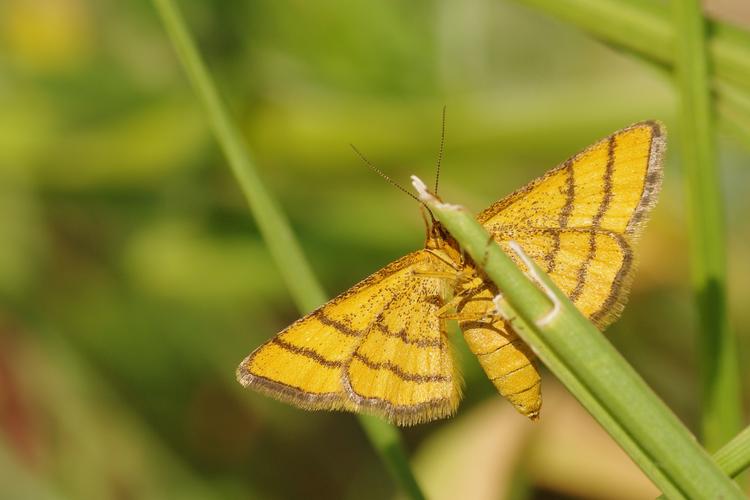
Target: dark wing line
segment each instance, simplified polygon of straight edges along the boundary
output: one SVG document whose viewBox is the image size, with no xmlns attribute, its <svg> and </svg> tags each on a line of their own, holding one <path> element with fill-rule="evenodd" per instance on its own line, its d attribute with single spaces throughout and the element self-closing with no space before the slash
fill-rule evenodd
<svg viewBox="0 0 750 500">
<path fill-rule="evenodd" d="M 439 375 L 425 375 L 406 372 L 397 365 L 389 361 L 377 362 L 373 361 L 363 354 L 355 351 L 353 358 L 358 360 L 370 369 L 377 370 L 385 369 L 404 381 L 419 383 L 440 382 L 451 382 L 451 377 Z"/>
<path fill-rule="evenodd" d="M 355 337 L 359 337 L 363 336 L 363 332 L 359 332 L 338 321 L 328 317 L 324 311 L 325 307 L 321 307 L 310 314 L 309 316 L 318 319 L 319 322 L 326 326 L 331 327 L 347 336 Z M 280 335 L 285 332 L 280 332 Z"/>
<path fill-rule="evenodd" d="M 605 233 L 615 238 L 623 252 L 623 261 L 610 287 L 610 291 L 601 308 L 591 316 L 591 320 L 600 328 L 605 327 L 620 311 L 624 304 L 624 291 L 628 289 L 634 267 L 634 260 L 632 246 L 638 238 L 649 211 L 654 205 L 661 187 L 663 155 L 666 148 L 666 134 L 661 122 L 650 120 L 636 123 L 618 131 L 590 146 L 548 172 L 488 207 L 477 216 L 477 220 L 483 224 L 520 198 L 551 177 L 558 174 L 562 169 L 568 169 L 571 173 L 566 179 L 566 202 L 560 214 L 560 228 L 546 228 L 537 230 L 552 235 L 552 250 L 543 258 L 549 274 L 554 270 L 560 249 L 560 234 L 562 230 L 576 230 L 566 227 L 569 216 L 574 207 L 574 181 L 571 166 L 592 149 L 601 147 L 604 141 L 609 141 L 609 153 L 604 181 L 605 191 L 605 198 L 592 222 L 590 233 L 590 250 L 586 260 L 579 271 L 577 283 L 571 298 L 576 299 L 581 294 L 590 262 L 596 255 L 596 234 Z M 647 170 L 639 203 L 634 210 L 623 234 L 602 230 L 598 227 L 608 208 L 611 201 L 612 192 L 610 167 L 613 163 L 613 144 L 618 136 L 632 129 L 645 126 L 650 127 L 651 131 Z"/>
<path fill-rule="evenodd" d="M 366 289 L 379 283 L 391 275 L 432 254 L 426 250 L 422 249 L 407 254 L 377 271 L 337 296 L 333 298 L 308 315 L 298 320 L 295 323 L 303 321 L 309 316 L 318 312 L 319 310 L 328 305 L 333 305 Z"/>
<path fill-rule="evenodd" d="M 356 330 L 332 318 L 325 312 L 325 308 L 377 284 L 391 275 L 407 267 L 433 257 L 431 253 L 421 250 L 407 255 L 385 267 L 309 314 L 301 318 L 254 350 L 238 367 L 237 379 L 244 386 L 250 386 L 268 396 L 307 410 L 342 410 L 362 412 L 378 416 L 400 425 L 411 425 L 421 422 L 450 416 L 455 413 L 460 392 L 447 397 L 435 398 L 416 405 L 397 405 L 379 398 L 367 398 L 353 390 L 347 374 L 349 364 L 355 359 L 375 369 L 384 369 L 404 380 L 420 383 L 434 382 L 451 383 L 461 379 L 455 371 L 447 375 L 424 375 L 406 372 L 400 367 L 390 362 L 376 363 L 357 351 L 372 328 L 378 328 L 384 335 L 397 337 L 406 343 L 427 347 L 439 346 L 444 356 L 451 356 L 448 341 L 442 333 L 440 339 L 410 339 L 406 331 L 391 332 L 379 323 L 380 311 L 366 329 Z M 341 368 L 339 392 L 313 393 L 303 388 L 255 375 L 248 370 L 254 356 L 270 343 L 287 351 L 303 356 L 329 368 Z M 341 334 L 358 338 L 351 355 L 345 360 L 340 361 L 328 359 L 314 349 L 297 346 L 283 339 L 283 334 L 303 322 L 314 318 L 323 325 L 334 329 Z M 438 309 L 443 304 L 436 295 L 424 296 L 426 302 Z M 382 310 L 389 306 L 387 301 Z"/>
<path fill-rule="evenodd" d="M 612 197 L 612 178 L 614 169 L 616 141 L 616 136 L 612 135 L 609 139 L 606 166 L 603 175 L 603 183 L 604 193 L 602 200 L 592 221 L 589 238 L 589 250 L 585 259 L 578 271 L 576 285 L 570 296 L 570 300 L 575 303 L 583 292 L 588 271 L 591 262 L 596 255 L 597 249 L 596 241 L 597 233 L 600 227 L 602 219 L 608 210 Z"/>
<path fill-rule="evenodd" d="M 666 133 L 664 128 L 660 122 L 655 121 L 645 122 L 650 125 L 652 129 L 651 139 L 646 177 L 643 188 L 641 198 L 626 228 L 626 232 L 630 235 L 637 237 L 646 220 L 646 216 L 651 208 L 655 205 L 662 184 L 663 172 L 662 166 L 664 153 L 666 149 Z"/>
<path fill-rule="evenodd" d="M 623 260 L 610 287 L 609 293 L 603 302 L 599 310 L 592 314 L 590 318 L 600 329 L 608 324 L 607 320 L 616 305 L 622 302 L 621 292 L 627 289 L 631 278 L 634 265 L 634 260 L 632 245 L 632 238 L 628 235 L 612 231 L 599 228 L 594 230 L 587 228 L 568 228 L 564 229 L 556 228 L 529 228 L 527 233 L 550 234 L 568 232 L 573 232 L 600 235 L 604 235 L 612 237 L 620 247 L 623 255 Z"/>
<path fill-rule="evenodd" d="M 376 321 L 375 326 L 384 336 L 398 338 L 405 344 L 410 345 L 414 345 L 420 347 L 442 347 L 442 342 L 438 339 L 429 339 L 419 338 L 415 339 L 409 338 L 405 328 L 395 332 L 391 331 L 383 324 L 379 321 Z"/>
<path fill-rule="evenodd" d="M 425 347 L 440 347 L 443 363 L 447 360 L 453 364 L 451 373 L 444 375 L 426 375 L 406 372 L 399 366 L 389 361 L 375 362 L 359 351 L 360 346 L 355 349 L 354 354 L 342 369 L 342 384 L 346 395 L 355 410 L 380 416 L 399 425 L 413 425 L 418 423 L 451 416 L 455 413 L 460 395 L 460 376 L 456 370 L 455 362 L 449 341 L 445 335 L 445 325 L 442 321 L 437 339 L 411 339 L 404 329 L 394 332 L 387 328 L 382 321 L 385 308 L 370 328 L 377 328 L 379 332 L 387 336 L 397 337 L 407 344 Z M 377 370 L 386 370 L 401 379 L 419 384 L 432 382 L 452 384 L 451 395 L 447 397 L 439 397 L 414 405 L 404 405 L 394 404 L 380 397 L 368 397 L 355 391 L 349 376 L 349 366 L 355 359 L 372 369 Z M 437 309 L 443 306 L 444 301 L 435 295 L 426 295 L 419 298 Z"/>
<path fill-rule="evenodd" d="M 607 297 L 598 311 L 592 314 L 590 318 L 593 323 L 601 329 L 605 328 L 624 306 L 624 301 L 623 292 L 628 290 L 633 275 L 634 265 L 634 257 L 632 247 L 624 235 L 617 233 L 608 233 L 616 239 L 623 253 L 623 261 L 612 283 Z"/>
<path fill-rule="evenodd" d="M 340 392 L 314 394 L 302 388 L 276 381 L 251 373 L 248 368 L 251 364 L 254 356 L 270 344 L 274 344 L 280 347 L 315 360 L 326 366 L 333 366 L 334 361 L 326 359 L 313 350 L 296 346 L 279 338 L 286 332 L 313 318 L 345 335 L 364 339 L 364 332 L 358 332 L 337 321 L 330 318 L 324 313 L 325 308 L 368 288 L 430 254 L 423 249 L 404 256 L 366 278 L 350 289 L 327 302 L 308 314 L 300 318 L 256 348 L 241 362 L 236 371 L 236 378 L 241 385 L 254 388 L 268 396 L 305 409 L 344 409 L 352 404 L 344 387 Z M 342 374 L 345 369 L 342 363 Z"/>
<path fill-rule="evenodd" d="M 271 343 L 289 352 L 306 357 L 323 366 L 331 368 L 341 368 L 344 363 L 341 361 L 327 359 L 323 355 L 312 349 L 297 346 L 285 341 L 278 336 L 271 339 Z"/>
<path fill-rule="evenodd" d="M 237 380 L 245 387 L 252 387 L 265 395 L 273 398 L 304 409 L 342 409 L 347 401 L 343 392 L 312 393 L 300 387 L 269 379 L 259 375 L 255 375 L 243 368 L 249 365 L 253 353 L 244 359 L 236 371 Z"/>
<path fill-rule="evenodd" d="M 477 215 L 477 219 L 480 223 L 484 223 L 508 206 L 529 192 L 552 176 L 556 175 L 570 164 L 577 162 L 580 158 L 612 137 L 639 127 L 647 126 L 652 129 L 652 145 L 651 152 L 652 156 L 658 156 L 658 161 L 650 161 L 647 177 L 647 184 L 649 174 L 656 176 L 660 175 L 661 154 L 664 148 L 664 129 L 660 122 L 653 120 L 649 120 L 635 123 L 615 132 L 581 151 L 541 176 L 496 202 L 491 205 Z M 644 197 L 653 200 L 655 193 L 644 193 Z"/>
<path fill-rule="evenodd" d="M 575 198 L 575 179 L 573 165 L 574 163 L 572 159 L 565 161 L 564 168 L 567 174 L 566 181 L 566 200 L 559 217 L 559 228 L 566 228 L 570 215 L 573 211 Z M 545 258 L 547 265 L 546 273 L 551 273 L 555 269 L 557 256 L 560 250 L 561 241 L 559 233 L 555 233 L 553 236 L 552 250 Z"/>
<path fill-rule="evenodd" d="M 651 128 L 651 149 L 643 194 L 629 225 L 628 232 L 632 232 L 636 226 L 641 225 L 643 217 L 654 204 L 661 185 L 662 174 L 661 169 L 662 158 L 666 147 L 666 135 L 663 125 L 657 120 L 647 120 L 632 124 L 598 141 L 571 157 L 542 176 L 537 178 L 481 211 L 477 216 L 477 221 L 483 224 L 496 215 L 505 208 L 551 177 L 558 174 L 562 170 L 577 162 L 582 156 L 614 137 L 636 128 L 646 126 Z"/>
</svg>

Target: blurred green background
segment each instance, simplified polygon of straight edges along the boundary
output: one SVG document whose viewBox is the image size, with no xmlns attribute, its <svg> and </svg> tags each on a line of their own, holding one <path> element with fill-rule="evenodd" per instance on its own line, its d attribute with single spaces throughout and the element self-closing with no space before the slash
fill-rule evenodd
<svg viewBox="0 0 750 500">
<path fill-rule="evenodd" d="M 0 498 L 147 499 L 345 498 L 376 499 L 399 494 L 352 415 L 304 412 L 241 389 L 234 379 L 235 365 L 257 345 L 298 317 L 150 2 L 143 0 L 2 0 L 0 12 Z M 407 186 L 410 173 L 433 179 L 442 105 L 448 108 L 446 152 L 441 179 L 442 196 L 478 211 L 601 137 L 638 120 L 664 120 L 674 142 L 675 94 L 666 75 L 535 11 L 505 0 L 374 2 L 335 0 L 308 2 L 194 0 L 181 2 L 197 41 L 252 150 L 264 181 L 279 199 L 327 291 L 334 295 L 423 242 L 424 232 L 417 205 L 363 166 L 347 145 L 352 142 L 393 179 Z M 403 431 L 422 485 L 432 498 L 652 498 L 657 491 L 548 373 L 544 379 L 545 403 L 541 424 L 530 424 L 497 395 L 469 353 L 460 350 L 467 396 L 456 418 Z M 668 152 L 664 192 L 640 245 L 640 265 L 628 309 L 607 335 L 690 428 L 697 429 L 698 403 L 693 312 L 678 147 Z M 720 153 L 729 222 L 732 323 L 747 354 L 750 335 L 750 296 L 748 167 L 748 144 L 722 135 Z M 750 14 L 740 0 L 710 3 L 711 14 L 750 27 Z"/>
</svg>

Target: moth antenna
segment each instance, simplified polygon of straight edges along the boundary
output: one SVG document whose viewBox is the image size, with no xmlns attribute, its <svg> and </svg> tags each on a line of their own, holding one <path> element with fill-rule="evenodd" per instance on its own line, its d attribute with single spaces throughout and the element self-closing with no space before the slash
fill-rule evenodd
<svg viewBox="0 0 750 500">
<path fill-rule="evenodd" d="M 442 116 L 441 137 L 438 156 L 437 160 L 436 171 L 435 185 L 434 192 L 437 196 L 438 190 L 439 178 L 440 174 L 441 164 L 444 152 L 445 136 L 446 114 L 446 107 L 444 104 L 442 111 Z"/>
<path fill-rule="evenodd" d="M 425 212 L 426 210 L 424 204 L 420 206 L 420 213 L 422 217 L 423 221 L 425 225 L 426 237 L 426 241 L 429 240 L 430 234 L 430 223 L 429 223 Z M 430 212 L 430 215 L 434 225 L 434 218 Z"/>
<path fill-rule="evenodd" d="M 350 144 L 351 148 L 368 167 L 378 174 L 383 178 L 389 183 L 409 196 L 414 199 L 427 208 L 425 204 L 417 196 L 410 192 L 394 181 L 387 175 L 371 163 L 353 144 Z"/>
</svg>

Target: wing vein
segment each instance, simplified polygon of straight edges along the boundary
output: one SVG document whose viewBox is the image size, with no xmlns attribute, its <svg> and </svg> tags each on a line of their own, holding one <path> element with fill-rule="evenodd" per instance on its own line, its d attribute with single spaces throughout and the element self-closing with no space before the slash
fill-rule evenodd
<svg viewBox="0 0 750 500">
<path fill-rule="evenodd" d="M 383 369 L 392 373 L 402 380 L 419 383 L 438 382 L 449 382 L 452 377 L 441 375 L 425 375 L 406 372 L 397 365 L 389 361 L 375 362 L 370 359 L 365 355 L 359 352 L 355 352 L 353 357 L 358 360 L 370 369 L 377 370 Z"/>
<path fill-rule="evenodd" d="M 565 163 L 566 181 L 566 199 L 559 217 L 559 226 L 562 230 L 567 227 L 568 221 L 574 207 L 575 193 L 574 162 L 570 159 Z M 553 241 L 551 251 L 544 257 L 547 264 L 547 274 L 552 273 L 555 269 L 557 257 L 561 247 L 560 233 L 553 233 Z"/>
<path fill-rule="evenodd" d="M 577 281 L 575 287 L 570 295 L 570 300 L 575 303 L 581 295 L 585 285 L 589 267 L 597 252 L 597 245 L 596 240 L 601 221 L 608 209 L 612 198 L 612 178 L 614 169 L 616 140 L 616 136 L 609 136 L 606 167 L 603 176 L 603 192 L 602 201 L 592 221 L 589 237 L 589 247 L 587 255 L 577 274 Z"/>
</svg>

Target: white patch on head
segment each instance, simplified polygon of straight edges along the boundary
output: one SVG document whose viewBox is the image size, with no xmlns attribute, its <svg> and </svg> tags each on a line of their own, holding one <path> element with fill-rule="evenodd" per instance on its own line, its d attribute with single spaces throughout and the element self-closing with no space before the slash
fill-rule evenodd
<svg viewBox="0 0 750 500">
<path fill-rule="evenodd" d="M 464 207 L 455 204 L 445 203 L 441 201 L 433 194 L 429 191 L 425 183 L 420 178 L 412 174 L 411 178 L 413 186 L 417 192 L 420 199 L 421 200 L 426 203 L 432 203 L 438 207 L 438 208 L 450 210 L 464 210 Z"/>
<path fill-rule="evenodd" d="M 419 177 L 415 175 L 411 175 L 412 184 L 419 196 L 422 201 L 430 201 L 436 199 L 429 191 L 426 185 Z"/>
</svg>

